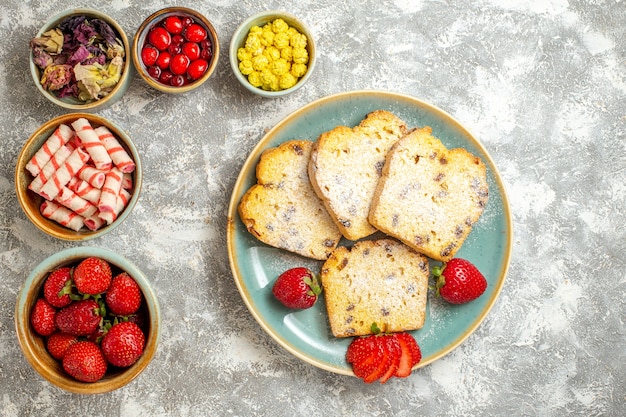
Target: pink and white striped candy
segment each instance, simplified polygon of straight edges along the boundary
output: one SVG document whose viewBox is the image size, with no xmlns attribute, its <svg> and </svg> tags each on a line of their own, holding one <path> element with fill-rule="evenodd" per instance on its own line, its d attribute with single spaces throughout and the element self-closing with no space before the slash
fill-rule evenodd
<svg viewBox="0 0 626 417">
<path fill-rule="evenodd" d="M 100 217 L 100 214 L 101 213 L 97 212 L 93 215 L 85 218 L 84 221 L 84 225 L 89 229 L 92 231 L 95 231 L 102 227 L 102 226 L 106 224 L 106 221 Z"/>
<path fill-rule="evenodd" d="M 119 194 L 117 198 L 115 210 L 112 212 L 100 212 L 98 216 L 108 224 L 110 224 L 117 219 L 119 215 L 127 205 L 131 198 L 131 194 L 125 189 L 121 189 Z"/>
<path fill-rule="evenodd" d="M 87 182 L 91 185 L 96 188 L 102 188 L 105 180 L 106 172 L 98 169 L 89 165 L 85 165 L 77 172 L 77 177 Z"/>
<path fill-rule="evenodd" d="M 41 196 L 48 200 L 53 200 L 60 191 L 80 169 L 89 159 L 89 155 L 78 147 L 71 154 L 42 187 L 39 193 Z"/>
<path fill-rule="evenodd" d="M 92 159 L 96 168 L 107 171 L 112 167 L 112 160 L 103 144 L 92 126 L 88 120 L 84 118 L 79 118 L 71 124 L 80 139 L 82 147 L 88 152 Z"/>
<path fill-rule="evenodd" d="M 92 186 L 87 182 L 79 179 L 72 187 L 68 187 L 73 191 L 79 196 L 97 206 L 100 199 L 101 189 L 96 188 Z"/>
<path fill-rule="evenodd" d="M 70 210 L 55 203 L 50 201 L 45 201 L 40 205 L 40 210 L 43 216 L 75 231 L 79 231 L 84 225 L 84 218 Z"/>
<path fill-rule="evenodd" d="M 25 168 L 34 176 L 36 176 L 57 151 L 60 148 L 68 142 L 73 137 L 73 132 L 71 128 L 66 125 L 62 124 L 57 127 L 54 132 L 37 151 L 35 154 L 26 165 Z"/>
<path fill-rule="evenodd" d="M 113 167 L 106 175 L 105 181 L 101 191 L 100 199 L 98 203 L 98 210 L 102 213 L 115 211 L 117 199 L 121 189 L 123 173 L 116 167 Z"/>
<path fill-rule="evenodd" d="M 48 180 L 60 167 L 71 154 L 72 150 L 66 145 L 64 145 L 59 148 L 30 183 L 28 187 L 31 191 L 38 193 L 40 192 L 43 186 Z"/>
<path fill-rule="evenodd" d="M 95 205 L 79 196 L 74 192 L 67 187 L 63 187 L 55 199 L 55 203 L 56 202 L 78 214 L 84 217 L 92 216 L 97 212 L 97 208 Z"/>
<path fill-rule="evenodd" d="M 135 163 L 124 148 L 121 145 L 117 139 L 107 127 L 104 126 L 100 126 L 94 129 L 100 140 L 104 145 L 112 160 L 114 165 L 124 173 L 132 173 L 135 169 Z"/>
<path fill-rule="evenodd" d="M 133 178 L 131 174 L 129 173 L 124 173 L 123 175 L 122 184 L 122 188 L 126 190 L 132 190 L 133 186 Z"/>
</svg>

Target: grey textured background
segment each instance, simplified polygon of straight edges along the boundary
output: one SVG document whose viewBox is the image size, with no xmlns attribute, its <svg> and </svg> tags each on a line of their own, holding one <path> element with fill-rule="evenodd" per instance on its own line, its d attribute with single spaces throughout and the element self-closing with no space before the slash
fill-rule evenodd
<svg viewBox="0 0 626 417">
<path fill-rule="evenodd" d="M 84 416 L 328 416 L 501 415 L 520 416 L 622 416 L 626 414 L 626 277 L 626 213 L 626 2 L 619 0 L 338 1 L 292 2 L 266 1 L 178 1 L 205 13 L 214 23 L 223 45 L 215 76 L 200 90 L 178 97 L 159 94 L 136 77 L 123 100 L 101 113 L 126 129 L 142 155 L 145 177 L 141 198 L 131 216 L 114 232 L 88 244 L 113 249 L 133 260 L 152 280 L 160 299 L 165 325 L 158 354 L 145 373 L 125 388 L 100 396 L 75 396 L 48 384 L 29 367 L 17 344 L 13 322 L 16 293 L 32 268 L 48 255 L 73 244 L 46 237 L 25 219 L 14 193 L 14 163 L 23 143 L 41 123 L 65 112 L 39 97 L 28 72 L 28 42 L 49 15 L 72 6 L 94 6 L 116 18 L 131 38 L 144 17 L 174 2 L 129 0 L 102 2 L 4 0 L 0 1 L 0 95 L 3 99 L 0 131 L 0 416 Z M 300 106 L 329 94 L 360 89 L 379 89 L 409 94 L 447 110 L 482 141 L 498 165 L 511 199 L 515 232 L 514 251 L 506 284 L 494 308 L 478 330 L 455 351 L 404 380 L 368 385 L 355 378 L 332 374 L 301 362 L 274 343 L 248 313 L 233 282 L 225 248 L 226 213 L 231 190 L 243 161 L 264 132 Z M 239 86 L 228 64 L 227 47 L 235 27 L 252 13 L 279 8 L 300 16 L 315 31 L 319 52 L 318 67 L 308 85 L 290 97 L 272 100 L 255 97 Z"/>
</svg>

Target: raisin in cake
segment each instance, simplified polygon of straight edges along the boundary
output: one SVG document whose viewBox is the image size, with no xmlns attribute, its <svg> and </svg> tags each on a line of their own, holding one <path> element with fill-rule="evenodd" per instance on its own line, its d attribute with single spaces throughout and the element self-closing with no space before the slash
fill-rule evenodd
<svg viewBox="0 0 626 417">
<path fill-rule="evenodd" d="M 293 252 L 309 258 L 325 261 L 338 244 L 341 237 L 340 232 L 330 217 L 323 204 L 312 188 L 308 177 L 307 168 L 313 143 L 309 141 L 293 140 L 284 143 L 277 147 L 264 151 L 256 168 L 257 183 L 244 194 L 238 207 L 240 217 L 250 233 L 266 244 Z"/>
<path fill-rule="evenodd" d="M 359 241 L 350 248 L 341 246 L 336 249 L 322 267 L 320 276 L 323 287 L 326 306 L 332 333 L 336 337 L 345 337 L 371 334 L 371 327 L 374 322 L 383 332 L 397 332 L 414 330 L 422 327 L 424 323 L 427 298 L 429 270 L 427 258 L 400 242 L 390 239 Z"/>
<path fill-rule="evenodd" d="M 431 128 L 427 127 L 414 130 L 398 141 L 388 153 L 382 176 L 376 190 L 369 215 L 370 223 L 385 233 L 400 240 L 416 250 L 435 260 L 449 261 L 459 249 L 484 210 L 488 199 L 488 185 L 486 179 L 486 168 L 481 159 L 461 148 L 448 150 L 439 140 L 431 135 Z"/>
<path fill-rule="evenodd" d="M 372 198 L 382 170 L 387 152 L 396 141 L 406 133 L 406 126 L 403 121 L 388 111 L 378 110 L 371 113 L 355 127 L 338 126 L 320 136 L 314 145 L 309 166 L 309 174 L 314 190 L 323 201 L 329 213 L 346 239 L 355 240 L 371 235 L 377 230 L 368 222 L 368 215 Z"/>
</svg>

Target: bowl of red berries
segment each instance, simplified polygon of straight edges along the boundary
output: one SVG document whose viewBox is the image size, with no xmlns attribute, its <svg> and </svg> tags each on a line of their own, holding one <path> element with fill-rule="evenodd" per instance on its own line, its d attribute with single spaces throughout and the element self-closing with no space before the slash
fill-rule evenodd
<svg viewBox="0 0 626 417">
<path fill-rule="evenodd" d="M 219 55 L 219 43 L 217 33 L 209 20 L 199 12 L 185 7 L 169 7 L 160 10 L 149 16 L 139 27 L 134 37 L 132 50 L 134 64 L 141 77 L 151 86 L 160 91 L 168 93 L 185 93 L 198 87 L 208 80 L 216 68 Z"/>
<path fill-rule="evenodd" d="M 111 251 L 95 247 L 75 247 L 58 252 L 45 259 L 29 274 L 18 295 L 15 312 L 15 323 L 18 342 L 29 364 L 47 381 L 70 392 L 82 394 L 95 394 L 113 391 L 131 382 L 147 367 L 156 353 L 160 332 L 160 311 L 157 298 L 146 276 L 129 260 Z"/>
</svg>

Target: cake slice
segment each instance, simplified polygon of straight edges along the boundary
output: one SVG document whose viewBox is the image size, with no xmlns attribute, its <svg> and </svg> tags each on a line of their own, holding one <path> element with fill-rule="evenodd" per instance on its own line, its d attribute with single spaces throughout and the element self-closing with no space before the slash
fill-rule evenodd
<svg viewBox="0 0 626 417">
<path fill-rule="evenodd" d="M 368 219 L 374 226 L 388 235 L 396 238 L 423 254 L 433 259 L 446 262 L 451 259 L 459 249 L 484 210 L 488 199 L 488 185 L 486 179 L 486 168 L 481 159 L 460 148 L 448 150 L 439 139 L 432 136 L 430 127 L 415 129 L 397 142 L 388 153 L 382 176 L 375 192 Z"/>
<path fill-rule="evenodd" d="M 345 337 L 371 334 L 373 322 L 384 332 L 399 332 L 420 329 L 424 323 L 428 289 L 429 267 L 427 258 L 405 245 L 393 239 L 357 241 L 351 248 L 341 246 L 334 250 L 322 267 L 320 275 L 331 331 L 335 337 Z"/>
<path fill-rule="evenodd" d="M 323 202 L 344 237 L 351 240 L 357 240 L 370 235 L 377 230 L 368 222 L 368 215 L 372 198 L 382 170 L 387 152 L 396 141 L 406 133 L 406 126 L 403 121 L 388 111 L 378 110 L 370 113 L 357 127 L 338 126 L 331 130 L 322 134 L 315 143 L 309 165 L 309 176 L 314 189 Z"/>
<path fill-rule="evenodd" d="M 293 140 L 264 151 L 256 168 L 257 184 L 253 185 L 243 196 L 238 207 L 240 218 L 250 233 L 261 241 L 271 246 L 287 250 L 312 259 L 325 260 L 336 247 L 342 235 L 330 217 L 323 204 L 312 188 L 308 177 L 307 168 L 313 143 L 309 141 Z"/>
</svg>

